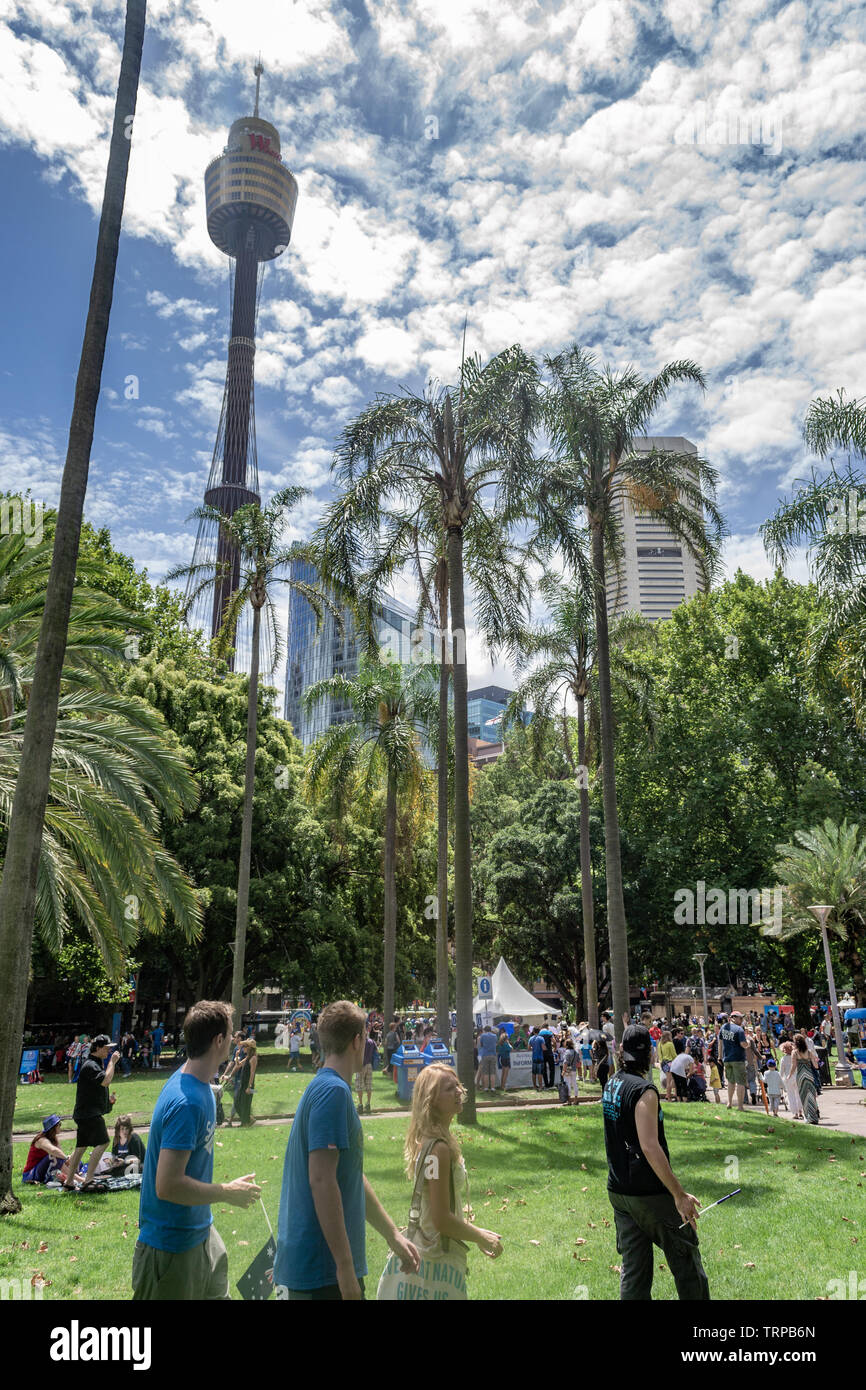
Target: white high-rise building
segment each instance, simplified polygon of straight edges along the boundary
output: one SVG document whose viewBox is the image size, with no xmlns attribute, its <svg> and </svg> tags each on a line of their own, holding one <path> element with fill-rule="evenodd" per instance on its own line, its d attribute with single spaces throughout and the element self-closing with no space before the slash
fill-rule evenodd
<svg viewBox="0 0 866 1390">
<path fill-rule="evenodd" d="M 624 551 L 618 575 L 612 568 L 607 580 L 607 609 L 611 619 L 627 611 L 638 611 L 649 620 L 668 619 L 678 604 L 705 590 L 707 586 L 693 557 L 678 536 L 654 514 L 634 507 L 623 497 L 615 505 Z M 640 437 L 633 441 L 635 450 L 648 452 L 653 449 L 698 455 L 696 445 L 682 437 Z"/>
</svg>

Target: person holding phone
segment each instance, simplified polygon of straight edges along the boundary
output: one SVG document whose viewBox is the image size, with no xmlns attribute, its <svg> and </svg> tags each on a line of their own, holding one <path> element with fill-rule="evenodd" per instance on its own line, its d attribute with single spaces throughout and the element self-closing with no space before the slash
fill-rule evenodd
<svg viewBox="0 0 866 1390">
<path fill-rule="evenodd" d="M 96 1170 L 109 1142 L 108 1130 L 104 1118 L 116 1101 L 116 1097 L 110 1090 L 119 1053 L 116 1045 L 104 1034 L 99 1034 L 91 1041 L 89 1056 L 82 1064 L 79 1072 L 73 1116 L 77 1126 L 76 1146 L 68 1164 L 67 1177 L 60 1187 L 65 1191 L 87 1192 L 94 1186 Z M 91 1152 L 85 1179 L 77 1189 L 73 1183 L 85 1151 L 89 1148 Z"/>
</svg>

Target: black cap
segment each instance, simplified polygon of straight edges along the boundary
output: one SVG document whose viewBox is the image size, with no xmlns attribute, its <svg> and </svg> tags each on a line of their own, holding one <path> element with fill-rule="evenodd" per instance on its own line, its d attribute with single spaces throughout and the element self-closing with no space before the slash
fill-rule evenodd
<svg viewBox="0 0 866 1390">
<path fill-rule="evenodd" d="M 645 1062 L 651 1053 L 652 1041 L 648 1029 L 641 1024 L 627 1026 L 623 1034 L 622 1041 L 622 1055 L 625 1062 L 641 1063 Z"/>
<path fill-rule="evenodd" d="M 90 1047 L 91 1051 L 104 1047 L 112 1045 L 112 1040 L 106 1034 L 99 1034 L 91 1039 Z"/>
</svg>

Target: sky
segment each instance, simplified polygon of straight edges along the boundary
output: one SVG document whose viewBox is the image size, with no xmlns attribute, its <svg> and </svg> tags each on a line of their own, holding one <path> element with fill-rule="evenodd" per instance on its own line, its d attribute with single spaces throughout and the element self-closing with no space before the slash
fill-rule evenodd
<svg viewBox="0 0 866 1390">
<path fill-rule="evenodd" d="M 311 490 L 293 515 L 289 538 L 309 536 L 332 493 L 329 464 L 342 426 L 376 394 L 455 378 L 465 317 L 468 349 L 486 358 L 517 341 L 540 356 L 579 342 L 602 362 L 651 374 L 671 359 L 690 358 L 705 370 L 707 391 L 684 387 L 670 396 L 651 432 L 689 437 L 721 474 L 719 500 L 728 522 L 725 563 L 760 578 L 772 573 L 757 528 L 815 463 L 801 443 L 802 418 L 812 397 L 840 389 L 859 396 L 866 380 L 864 191 L 866 19 L 853 3 L 759 3 L 755 0 L 571 0 L 565 5 L 524 0 L 150 0 L 114 301 L 85 514 L 156 580 L 192 555 L 190 510 L 202 500 L 218 423 L 229 325 L 228 261 L 207 239 L 203 169 L 223 148 L 231 120 L 252 112 L 255 56 L 263 55 L 261 114 L 276 125 L 300 193 L 290 247 L 266 268 L 258 324 L 256 423 L 261 494 L 295 483 Z M 0 174 L 5 195 L 0 240 L 5 273 L 0 355 L 1 485 L 56 503 L 87 305 L 122 41 L 124 6 L 99 0 L 0 0 Z M 508 667 L 490 665 L 470 628 L 470 683 L 509 682 Z M 788 572 L 805 579 L 807 558 L 798 552 Z M 409 579 L 394 590 L 411 603 Z"/>
</svg>

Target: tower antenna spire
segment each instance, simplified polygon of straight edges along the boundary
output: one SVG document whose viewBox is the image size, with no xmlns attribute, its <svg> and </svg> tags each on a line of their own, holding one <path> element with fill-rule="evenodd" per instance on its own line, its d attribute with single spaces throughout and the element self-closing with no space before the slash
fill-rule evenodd
<svg viewBox="0 0 866 1390">
<path fill-rule="evenodd" d="M 258 118 L 259 112 L 259 103 L 260 81 L 261 76 L 264 71 L 260 54 L 254 68 L 254 73 L 256 77 L 256 88 L 254 112 L 254 116 Z"/>
</svg>

